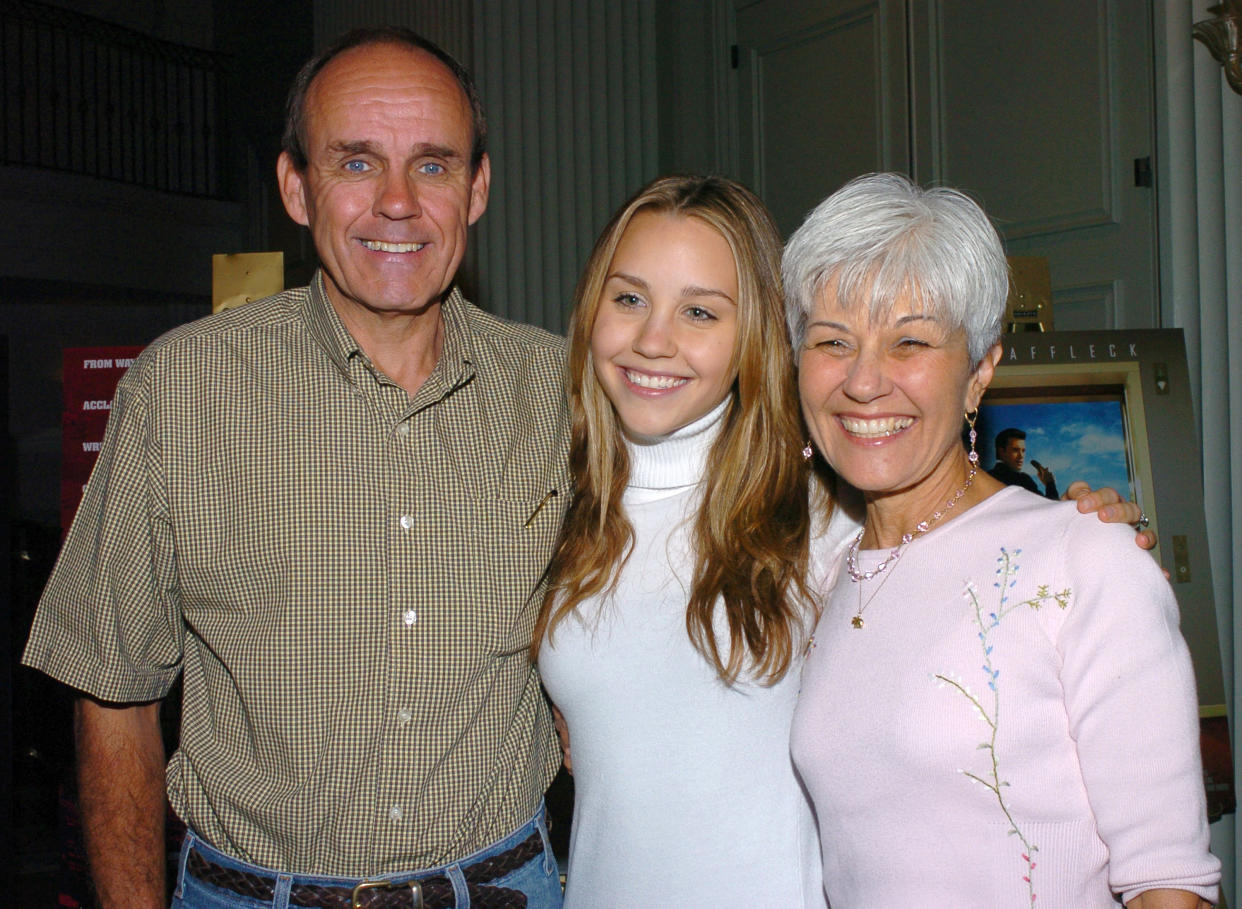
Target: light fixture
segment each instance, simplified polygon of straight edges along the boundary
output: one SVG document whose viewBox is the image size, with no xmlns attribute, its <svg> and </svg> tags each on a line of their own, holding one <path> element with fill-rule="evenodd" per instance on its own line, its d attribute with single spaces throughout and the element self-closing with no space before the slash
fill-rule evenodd
<svg viewBox="0 0 1242 909">
<path fill-rule="evenodd" d="M 1215 59 L 1222 65 L 1228 83 L 1235 92 L 1242 94 L 1242 47 L 1239 42 L 1242 35 L 1242 0 L 1223 0 L 1225 1 L 1209 8 L 1208 12 L 1213 14 L 1214 18 L 1195 23 L 1193 27 L 1193 36 L 1205 44 Z"/>
</svg>

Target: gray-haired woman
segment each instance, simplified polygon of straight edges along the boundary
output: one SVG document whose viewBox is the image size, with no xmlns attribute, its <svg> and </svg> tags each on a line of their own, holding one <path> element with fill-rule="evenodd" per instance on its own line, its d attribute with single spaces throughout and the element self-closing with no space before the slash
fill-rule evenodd
<svg viewBox="0 0 1242 909">
<path fill-rule="evenodd" d="M 1078 518 L 1074 508 L 998 482 L 978 469 L 974 449 L 961 446 L 963 419 L 970 423 L 996 366 L 1009 275 L 999 238 L 979 206 L 949 189 L 922 190 L 896 174 L 856 179 L 822 203 L 789 241 L 783 271 L 803 409 L 816 447 L 841 478 L 864 493 L 867 516 L 820 621 L 806 662 L 792 736 L 793 757 L 814 802 L 821 831 L 826 889 L 834 909 L 904 906 L 1002 907 L 1017 906 L 1111 907 L 1119 893 L 1130 907 L 1199 906 L 1216 899 L 1220 863 L 1210 854 L 1198 746 L 1194 679 L 1172 592 L 1153 561 L 1136 550 L 1126 530 Z"/>
</svg>

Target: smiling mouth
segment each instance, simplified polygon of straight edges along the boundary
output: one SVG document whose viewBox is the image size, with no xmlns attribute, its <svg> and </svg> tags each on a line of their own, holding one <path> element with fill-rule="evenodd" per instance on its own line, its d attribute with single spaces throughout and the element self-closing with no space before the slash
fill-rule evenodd
<svg viewBox="0 0 1242 909">
<path fill-rule="evenodd" d="M 915 421 L 910 417 L 892 417 L 865 419 L 839 416 L 839 421 L 846 431 L 852 435 L 868 439 L 888 437 L 900 432 L 910 426 Z"/>
<path fill-rule="evenodd" d="M 660 390 L 675 388 L 688 383 L 688 379 L 680 377 L 661 375 L 653 375 L 625 369 L 624 374 L 629 382 L 639 387 Z"/>
<path fill-rule="evenodd" d="M 388 253 L 409 253 L 418 251 L 426 245 L 425 243 L 397 243 L 375 240 L 364 240 L 359 241 L 363 247 L 369 250 Z"/>
</svg>

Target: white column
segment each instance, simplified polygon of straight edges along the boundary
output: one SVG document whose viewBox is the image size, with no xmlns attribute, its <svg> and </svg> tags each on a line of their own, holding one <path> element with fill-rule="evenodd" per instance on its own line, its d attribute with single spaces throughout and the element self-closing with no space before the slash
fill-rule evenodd
<svg viewBox="0 0 1242 909">
<path fill-rule="evenodd" d="M 490 207 L 478 230 L 477 296 L 481 305 L 499 314 L 562 332 L 567 325 L 575 283 L 595 238 L 615 208 L 657 172 L 656 70 L 654 0 L 475 0 L 474 70 L 488 113 L 493 180 Z"/>
<path fill-rule="evenodd" d="M 357 0 L 317 0 L 313 4 L 313 21 L 315 45 L 317 49 L 325 46 L 341 34 L 353 28 L 365 26 L 392 25 L 408 27 L 438 44 L 469 68 L 472 62 L 472 0 Z"/>
</svg>

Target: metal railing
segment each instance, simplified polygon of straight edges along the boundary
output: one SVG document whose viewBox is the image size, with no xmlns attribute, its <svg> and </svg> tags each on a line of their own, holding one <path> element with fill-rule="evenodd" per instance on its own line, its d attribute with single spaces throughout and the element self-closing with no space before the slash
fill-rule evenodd
<svg viewBox="0 0 1242 909">
<path fill-rule="evenodd" d="M 0 0 L 0 163 L 72 172 L 175 193 L 219 198 L 225 195 L 222 167 L 223 64 L 220 54 L 153 39 L 128 29 L 71 11 L 26 0 Z"/>
</svg>

